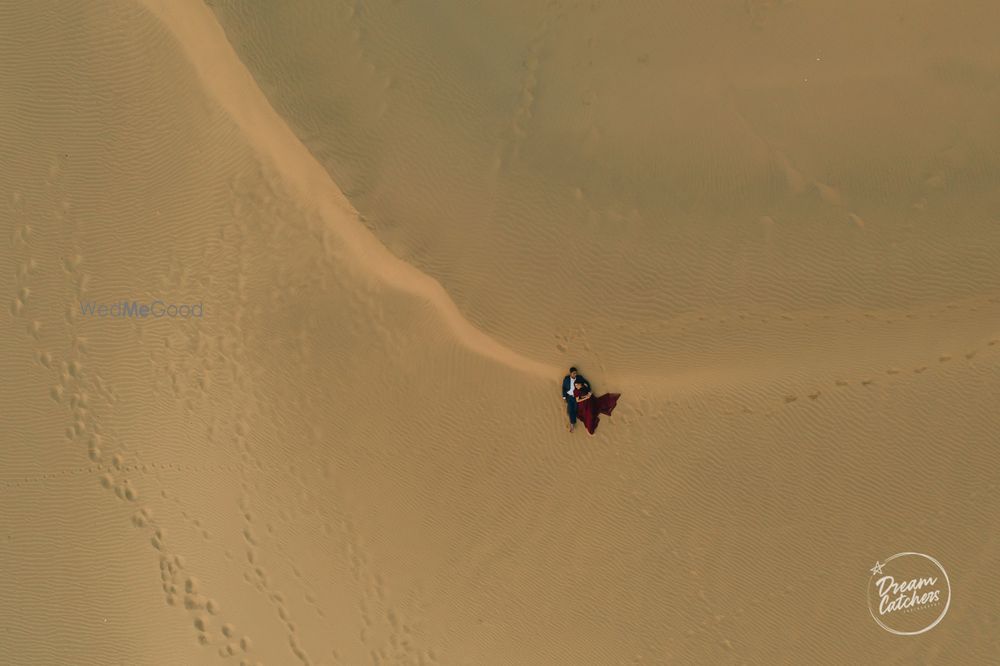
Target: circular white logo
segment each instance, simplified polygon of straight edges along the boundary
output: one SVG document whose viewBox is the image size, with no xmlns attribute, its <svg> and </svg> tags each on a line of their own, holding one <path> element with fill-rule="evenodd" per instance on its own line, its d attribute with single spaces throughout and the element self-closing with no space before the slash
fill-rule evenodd
<svg viewBox="0 0 1000 666">
<path fill-rule="evenodd" d="M 904 552 L 893 555 L 882 562 L 877 562 L 871 571 L 867 594 L 870 614 L 883 629 L 897 635 L 918 635 L 931 629 L 941 621 L 949 608 L 951 593 L 950 580 L 942 565 L 935 558 L 917 552 Z"/>
</svg>

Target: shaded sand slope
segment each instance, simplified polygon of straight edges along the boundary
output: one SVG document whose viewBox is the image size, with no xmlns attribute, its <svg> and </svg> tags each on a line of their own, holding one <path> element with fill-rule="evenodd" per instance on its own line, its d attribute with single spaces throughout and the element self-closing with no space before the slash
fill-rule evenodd
<svg viewBox="0 0 1000 666">
<path fill-rule="evenodd" d="M 54 24 L 45 3 L 4 7 L 3 22 L 17 37 L 0 46 L 0 84 L 15 93 L 3 109 L 0 142 L 9 161 L 1 175 L 5 248 L 0 257 L 3 382 L 0 386 L 0 567 L 0 616 L 6 660 L 14 664 L 460 664 L 795 663 L 988 663 L 996 654 L 998 480 L 994 439 L 999 366 L 995 311 L 985 298 L 911 318 L 886 311 L 856 320 L 875 342 L 835 361 L 820 351 L 801 353 L 790 329 L 786 354 L 758 355 L 734 373 L 708 366 L 657 380 L 616 370 L 626 399 L 593 439 L 564 433 L 553 377 L 539 377 L 542 366 L 468 328 L 434 284 L 383 253 L 336 190 L 297 148 L 281 145 L 289 130 L 261 101 L 202 4 L 158 4 L 159 19 L 127 3 L 89 4 Z M 908 642 L 880 631 L 867 615 L 863 589 L 872 560 L 910 546 L 945 561 L 957 589 L 947 620 L 930 634 Z M 204 302 L 206 317 L 198 322 L 85 320 L 77 301 L 128 298 Z M 914 334 L 891 349 L 882 328 L 899 317 Z M 546 312 L 542 301 L 526 304 L 526 323 Z"/>
<path fill-rule="evenodd" d="M 970 2 L 948 5 L 856 0 L 827 7 L 808 2 L 632 3 L 626 11 L 614 3 L 564 1 L 436 4 L 381 1 L 316 3 L 300 13 L 273 3 L 224 0 L 211 3 L 237 50 L 274 104 L 393 252 L 438 278 L 472 321 L 526 354 L 634 372 L 729 366 L 755 354 L 799 353 L 821 340 L 837 340 L 841 359 L 862 345 L 891 346 L 921 334 L 904 325 L 857 332 L 857 320 L 891 307 L 916 314 L 997 295 L 1000 285 L 995 248 L 1000 247 L 999 163 L 1000 47 L 991 28 L 1000 21 L 1000 5 Z M 823 314 L 835 314 L 839 325 L 815 321 Z"/>
</svg>

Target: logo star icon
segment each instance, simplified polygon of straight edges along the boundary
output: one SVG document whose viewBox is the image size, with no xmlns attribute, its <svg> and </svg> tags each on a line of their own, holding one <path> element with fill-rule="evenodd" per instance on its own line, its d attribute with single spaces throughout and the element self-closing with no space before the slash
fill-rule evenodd
<svg viewBox="0 0 1000 666">
<path fill-rule="evenodd" d="M 878 560 L 875 565 L 871 570 L 873 575 L 880 575 L 884 572 L 882 568 L 884 566 Z"/>
</svg>

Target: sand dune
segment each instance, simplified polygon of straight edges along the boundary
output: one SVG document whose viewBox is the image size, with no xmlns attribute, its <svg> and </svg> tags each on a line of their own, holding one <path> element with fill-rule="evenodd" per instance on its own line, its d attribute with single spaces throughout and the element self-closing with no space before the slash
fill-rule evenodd
<svg viewBox="0 0 1000 666">
<path fill-rule="evenodd" d="M 392 251 L 439 280 L 471 321 L 507 345 L 534 357 L 599 365 L 623 374 L 727 366 L 748 356 L 807 351 L 815 338 L 845 342 L 837 356 L 873 343 L 871 330 L 856 335 L 854 325 L 806 328 L 805 321 L 828 313 L 858 320 L 867 312 L 918 309 L 995 295 L 1000 285 L 988 248 L 1000 243 L 996 225 L 1000 196 L 995 183 L 1000 142 L 994 118 L 1000 97 L 995 71 L 1000 52 L 989 27 L 1000 20 L 997 8 L 985 5 L 911 7 L 900 3 L 845 2 L 830 10 L 792 2 L 638 3 L 625 12 L 613 3 L 493 3 L 434 9 L 419 3 L 328 3 L 292 18 L 282 8 L 223 2 L 212 4 L 228 35 L 269 98 Z M 908 332 L 895 327 L 881 329 L 889 346 Z M 785 326 L 782 316 L 795 316 L 799 326 Z"/>
<path fill-rule="evenodd" d="M 1000 397 L 1000 276 L 997 253 L 996 10 L 850 2 L 829 10 L 803 3 L 753 2 L 707 7 L 641 2 L 628 14 L 597 3 L 494 3 L 493 8 L 396 2 L 289 7 L 151 0 L 90 3 L 10 3 L 0 6 L 0 181 L 6 249 L 0 253 L 4 382 L 0 391 L 0 643 L 9 664 L 994 664 L 998 655 L 996 400 Z M 947 567 L 953 593 L 945 620 L 921 636 L 892 636 L 872 621 L 864 594 L 873 562 L 910 549 L 930 553 Z M 569 362 L 624 400 L 593 437 L 566 433 L 557 383 Z M 203 319 L 133 320 L 85 316 L 79 304 L 124 299 L 204 304 Z"/>
</svg>

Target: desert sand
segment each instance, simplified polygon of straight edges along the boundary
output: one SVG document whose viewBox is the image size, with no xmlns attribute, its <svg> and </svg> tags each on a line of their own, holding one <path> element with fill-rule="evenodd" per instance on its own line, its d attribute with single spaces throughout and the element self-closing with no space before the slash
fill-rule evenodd
<svg viewBox="0 0 1000 666">
<path fill-rule="evenodd" d="M 1000 661 L 1000 415 L 1000 5 L 888 2 L 567 2 L 422 3 L 409 1 L 276 3 L 182 0 L 0 3 L 0 294 L 0 571 L 0 663 L 175 665 L 989 664 Z M 873 564 L 910 550 L 931 555 L 947 570 L 950 603 L 940 623 L 920 635 L 896 636 L 876 624 L 865 595 Z M 570 364 L 622 401 L 593 437 L 568 431 L 558 384 Z M 125 301 L 203 305 L 203 317 L 95 317 L 84 304 Z"/>
</svg>

